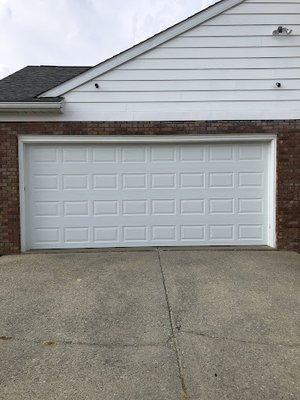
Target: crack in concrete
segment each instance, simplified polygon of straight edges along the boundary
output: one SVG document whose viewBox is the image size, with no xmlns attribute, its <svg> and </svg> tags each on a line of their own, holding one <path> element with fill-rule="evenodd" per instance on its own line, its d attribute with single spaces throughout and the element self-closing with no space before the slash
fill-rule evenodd
<svg viewBox="0 0 300 400">
<path fill-rule="evenodd" d="M 49 340 L 20 338 L 11 336 L 0 336 L 0 342 L 2 341 L 9 342 L 14 341 L 34 344 L 39 345 L 49 346 L 61 345 L 88 346 L 92 347 L 115 348 L 119 347 L 128 348 L 133 348 L 156 347 L 164 347 L 169 345 L 170 339 L 169 337 L 166 342 L 156 343 L 135 344 L 121 343 L 112 343 L 90 342 L 86 341 L 66 340 L 57 340 L 53 339 Z"/>
<path fill-rule="evenodd" d="M 170 339 L 172 340 L 175 351 L 178 367 L 179 375 L 181 383 L 182 391 L 182 400 L 190 400 L 187 392 L 187 388 L 183 372 L 183 367 L 180 352 L 180 348 L 177 340 L 176 333 L 176 327 L 170 302 L 167 288 L 166 284 L 166 280 L 163 267 L 162 265 L 160 252 L 160 248 L 157 249 L 158 260 L 161 272 L 163 285 L 165 294 L 166 302 L 168 310 L 170 326 L 172 335 Z"/>
<path fill-rule="evenodd" d="M 219 336 L 212 333 L 206 332 L 200 332 L 188 330 L 181 330 L 182 335 L 183 334 L 187 334 L 204 337 L 210 339 L 216 340 L 231 341 L 241 343 L 257 345 L 263 345 L 270 346 L 268 345 L 274 346 L 278 345 L 279 346 L 283 346 L 291 348 L 296 348 L 300 346 L 300 343 L 277 342 L 265 341 L 260 341 L 250 340 L 239 338 L 233 337 Z"/>
</svg>

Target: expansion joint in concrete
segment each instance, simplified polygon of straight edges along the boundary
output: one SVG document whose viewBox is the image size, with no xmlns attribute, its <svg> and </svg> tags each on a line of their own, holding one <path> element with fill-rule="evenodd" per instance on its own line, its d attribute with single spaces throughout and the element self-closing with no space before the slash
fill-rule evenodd
<svg viewBox="0 0 300 400">
<path fill-rule="evenodd" d="M 178 367 L 179 375 L 181 383 L 182 391 L 182 400 L 188 400 L 189 398 L 187 391 L 187 388 L 183 371 L 183 367 L 182 363 L 181 352 L 177 338 L 176 333 L 177 329 L 170 302 L 167 288 L 165 275 L 164 270 L 161 259 L 160 249 L 158 247 L 157 250 L 158 260 L 161 272 L 163 285 L 165 294 L 166 302 L 168 310 L 169 320 L 171 332 L 171 340 L 173 344 L 173 347 L 175 351 Z"/>
</svg>

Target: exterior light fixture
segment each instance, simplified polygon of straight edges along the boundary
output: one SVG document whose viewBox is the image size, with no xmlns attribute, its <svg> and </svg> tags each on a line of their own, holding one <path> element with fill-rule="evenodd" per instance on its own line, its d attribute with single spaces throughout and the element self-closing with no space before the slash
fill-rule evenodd
<svg viewBox="0 0 300 400">
<path fill-rule="evenodd" d="M 278 28 L 272 32 L 273 36 L 287 36 L 291 35 L 292 31 L 293 30 L 286 27 L 278 26 Z"/>
</svg>

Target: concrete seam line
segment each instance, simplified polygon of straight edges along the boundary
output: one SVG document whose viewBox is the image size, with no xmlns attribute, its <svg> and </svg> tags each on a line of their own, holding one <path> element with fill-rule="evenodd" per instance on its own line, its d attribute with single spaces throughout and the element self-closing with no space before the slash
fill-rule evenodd
<svg viewBox="0 0 300 400">
<path fill-rule="evenodd" d="M 178 366 L 179 376 L 180 377 L 183 394 L 183 398 L 184 400 L 188 400 L 187 388 L 183 372 L 183 367 L 180 353 L 180 349 L 177 341 L 176 334 L 176 327 L 172 310 L 167 289 L 165 275 L 164 270 L 162 264 L 160 250 L 158 247 L 157 250 L 158 260 L 161 272 L 162 277 L 162 281 L 165 294 L 166 302 L 168 310 L 169 320 L 173 342 L 174 344 L 175 352 Z"/>
</svg>

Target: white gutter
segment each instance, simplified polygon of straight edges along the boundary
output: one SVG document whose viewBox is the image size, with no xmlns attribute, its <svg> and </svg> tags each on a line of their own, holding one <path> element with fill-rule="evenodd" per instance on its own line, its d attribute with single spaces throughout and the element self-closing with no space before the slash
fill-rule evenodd
<svg viewBox="0 0 300 400">
<path fill-rule="evenodd" d="M 63 112 L 63 108 L 64 104 L 63 100 L 62 100 L 58 102 L 0 102 L 0 113 L 15 112 L 42 112 L 61 113 Z"/>
</svg>

